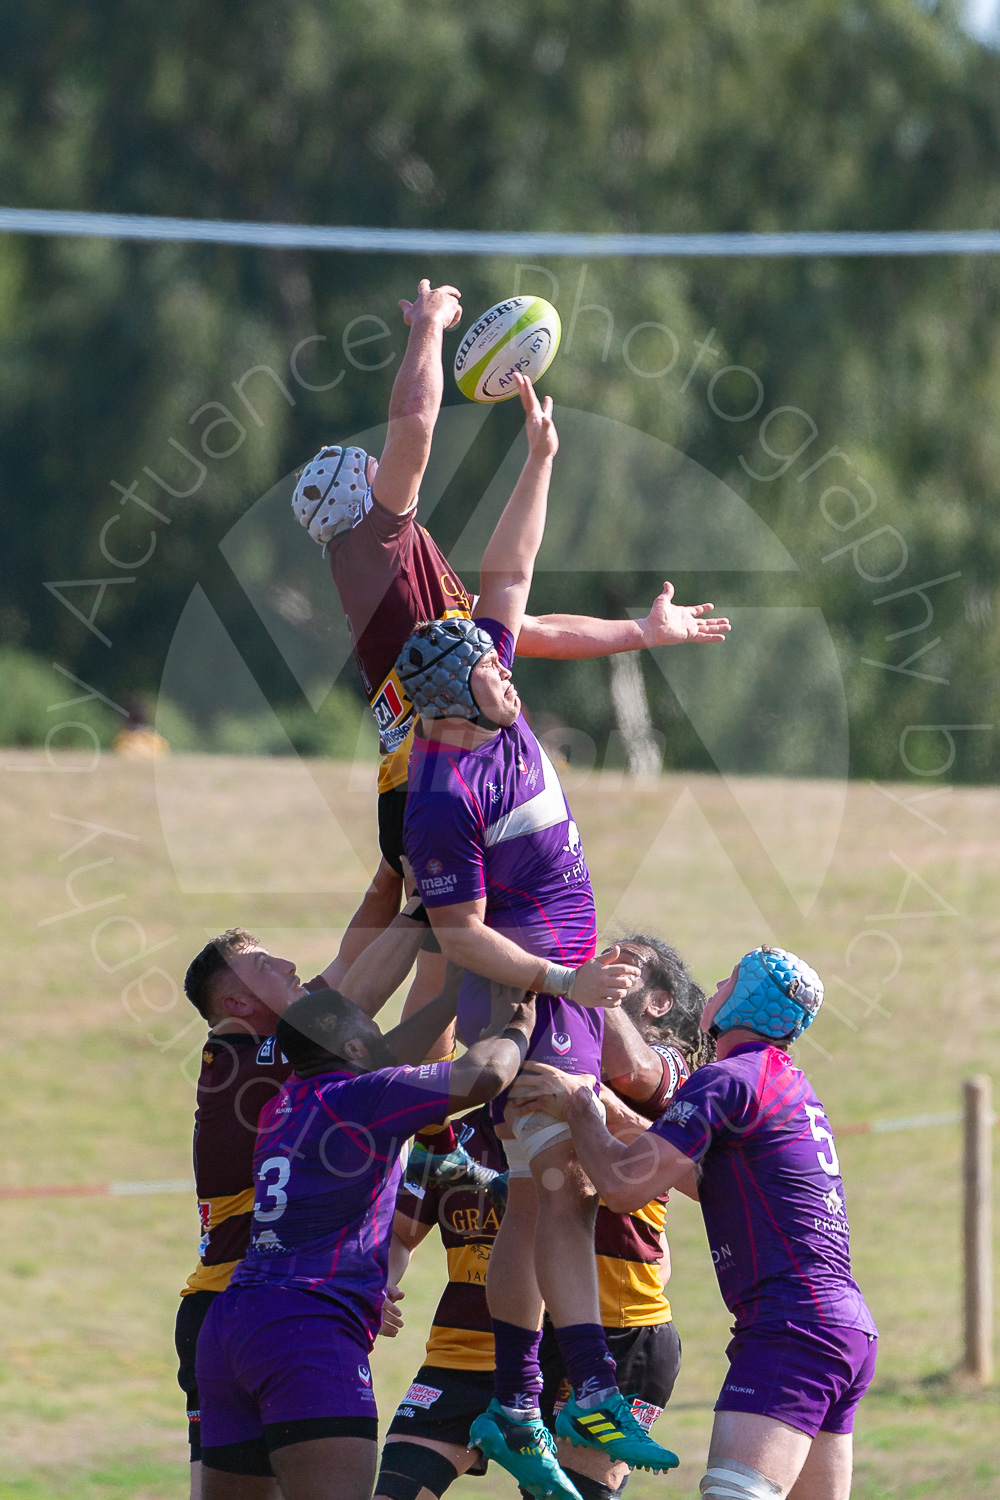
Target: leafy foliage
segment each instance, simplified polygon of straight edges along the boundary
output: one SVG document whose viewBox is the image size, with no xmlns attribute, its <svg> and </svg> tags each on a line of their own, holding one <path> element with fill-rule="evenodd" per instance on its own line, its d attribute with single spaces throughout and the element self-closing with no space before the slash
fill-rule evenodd
<svg viewBox="0 0 1000 1500">
<path fill-rule="evenodd" d="M 239 516 L 330 437 L 362 432 L 382 421 L 403 337 L 394 303 L 425 273 L 461 285 L 469 316 L 520 284 L 557 300 L 567 334 L 546 384 L 562 407 L 602 415 L 681 451 L 743 498 L 782 543 L 796 567 L 775 574 L 734 567 L 679 568 L 650 545 L 671 492 L 632 494 L 610 460 L 576 496 L 576 563 L 539 574 L 532 607 L 619 613 L 652 596 L 667 570 L 683 595 L 734 605 L 819 609 L 841 662 L 856 774 L 900 776 L 899 738 L 906 725 L 994 723 L 997 709 L 996 621 L 1000 273 L 992 260 L 610 261 L 520 269 L 508 262 L 381 257 L 9 237 L 0 241 L 0 538 L 8 568 L 5 633 L 111 693 L 155 690 L 183 603 L 200 583 L 271 702 L 304 714 L 302 692 L 218 548 Z M 0 178 L 7 203 L 205 217 L 388 225 L 672 231 L 986 227 L 996 223 L 1000 58 L 962 33 L 955 6 L 898 0 L 686 0 L 667 9 L 651 0 L 527 1 L 290 0 L 65 7 L 29 0 L 0 19 Z M 764 735 L 744 734 L 735 764 L 778 771 L 816 769 L 828 729 L 810 705 L 808 651 L 769 664 L 785 674 L 784 720 Z M 528 698 L 605 745 L 613 723 L 605 668 L 531 665 Z M 442 542 L 456 542 L 515 434 L 512 414 L 495 412 L 468 454 L 432 523 Z M 711 766 L 713 757 L 651 662 L 646 685 L 671 763 Z M 954 775 L 990 779 L 1000 770 L 995 734 L 960 734 Z M 830 555 L 878 527 L 896 527 L 908 553 L 897 575 L 888 531 L 858 554 Z M 829 486 L 877 496 L 871 522 L 842 530 L 852 502 Z M 47 592 L 42 584 L 112 577 L 88 626 L 96 588 Z M 933 619 L 910 587 L 958 573 L 932 590 Z M 790 466 L 772 455 L 791 453 L 815 425 L 816 437 Z M 834 446 L 849 457 L 804 473 Z M 737 693 L 728 743 L 741 742 Z M 705 664 L 705 693 L 719 693 L 714 667 Z"/>
</svg>

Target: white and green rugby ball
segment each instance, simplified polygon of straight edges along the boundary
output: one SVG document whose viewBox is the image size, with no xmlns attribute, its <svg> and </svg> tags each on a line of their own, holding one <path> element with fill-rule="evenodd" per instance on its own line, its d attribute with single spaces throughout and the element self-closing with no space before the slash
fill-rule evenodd
<svg viewBox="0 0 1000 1500">
<path fill-rule="evenodd" d="M 515 374 L 521 372 L 534 383 L 546 372 L 558 349 L 561 335 L 561 323 L 558 312 L 548 301 L 538 297 L 516 296 L 500 302 L 479 317 L 464 336 L 455 359 L 454 372 L 459 390 L 469 399 L 484 403 L 504 401 L 516 395 Z"/>
</svg>

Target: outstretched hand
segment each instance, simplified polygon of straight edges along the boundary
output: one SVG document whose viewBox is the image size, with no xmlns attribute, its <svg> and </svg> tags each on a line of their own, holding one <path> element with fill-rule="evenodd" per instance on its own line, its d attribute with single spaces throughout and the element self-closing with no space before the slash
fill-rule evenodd
<svg viewBox="0 0 1000 1500">
<path fill-rule="evenodd" d="M 518 371 L 514 378 L 526 417 L 525 429 L 531 456 L 535 458 L 552 458 L 558 450 L 559 441 L 553 418 L 553 405 L 551 397 L 545 396 L 544 403 L 540 404 L 531 381 Z"/>
<path fill-rule="evenodd" d="M 710 602 L 692 606 L 681 606 L 673 603 L 674 587 L 669 581 L 665 581 L 662 592 L 655 600 L 648 616 L 639 622 L 645 647 L 652 647 L 677 644 L 691 641 L 704 642 L 723 642 L 731 628 L 730 621 L 726 617 L 704 618 L 715 606 Z"/>
<path fill-rule="evenodd" d="M 437 320 L 445 330 L 455 327 L 462 317 L 461 294 L 457 289 L 449 285 L 432 288 L 428 279 L 424 278 L 419 282 L 417 296 L 413 302 L 400 298 L 398 304 L 403 312 L 404 322 L 410 327 L 420 318 Z"/>
</svg>

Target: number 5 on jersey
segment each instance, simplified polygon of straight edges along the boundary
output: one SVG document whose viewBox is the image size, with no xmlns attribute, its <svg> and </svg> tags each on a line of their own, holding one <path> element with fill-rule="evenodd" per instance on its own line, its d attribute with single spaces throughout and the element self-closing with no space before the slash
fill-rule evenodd
<svg viewBox="0 0 1000 1500">
<path fill-rule="evenodd" d="M 829 1156 L 825 1156 L 821 1150 L 817 1150 L 817 1160 L 822 1170 L 829 1176 L 839 1176 L 841 1170 L 832 1132 L 823 1125 L 819 1124 L 820 1119 L 825 1119 L 825 1113 L 821 1107 L 805 1104 L 804 1107 L 809 1119 L 811 1132 L 814 1139 L 820 1142 L 829 1144 Z"/>
</svg>

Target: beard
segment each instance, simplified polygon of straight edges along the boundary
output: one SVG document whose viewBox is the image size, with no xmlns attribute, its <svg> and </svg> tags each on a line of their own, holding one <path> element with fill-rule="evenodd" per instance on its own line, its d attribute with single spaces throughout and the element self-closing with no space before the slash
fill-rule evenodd
<svg viewBox="0 0 1000 1500">
<path fill-rule="evenodd" d="M 648 1022 L 645 1012 L 646 1001 L 648 990 L 643 986 L 625 996 L 621 1003 L 621 1008 L 644 1036 Z"/>
</svg>

